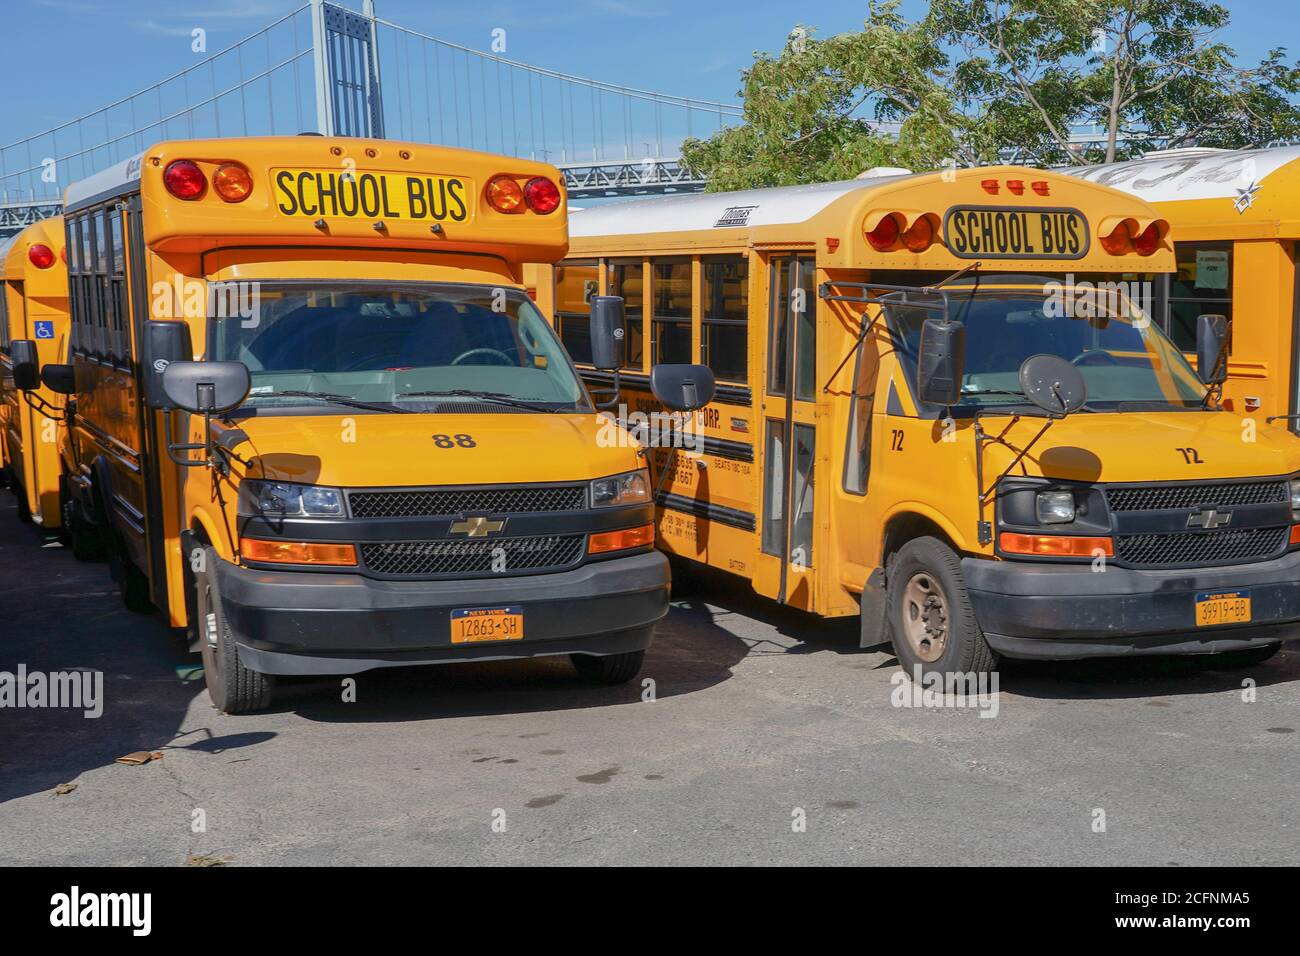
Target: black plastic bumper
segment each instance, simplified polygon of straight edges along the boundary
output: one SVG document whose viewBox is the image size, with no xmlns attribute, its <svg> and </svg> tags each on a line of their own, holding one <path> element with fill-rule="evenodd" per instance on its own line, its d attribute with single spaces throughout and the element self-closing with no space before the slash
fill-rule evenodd
<svg viewBox="0 0 1300 956">
<path fill-rule="evenodd" d="M 383 581 L 350 574 L 250 570 L 222 561 L 216 570 L 222 605 L 238 644 L 242 662 L 261 673 L 288 675 L 347 674 L 383 667 L 470 660 L 512 659 L 572 653 L 607 655 L 647 648 L 655 623 L 667 613 L 669 573 L 666 558 L 656 551 L 596 562 L 565 572 L 473 581 Z M 450 618 L 452 609 L 520 605 L 525 619 L 523 640 L 452 645 Z"/>
<path fill-rule="evenodd" d="M 1113 656 L 1176 654 L 1210 654 L 1247 648 L 1262 643 L 1300 638 L 1300 555 L 1298 551 L 1272 561 L 1223 568 L 1165 571 L 1142 571 L 1113 567 L 1096 573 L 1087 565 L 1042 564 L 963 558 L 962 570 L 975 614 L 990 646 L 1007 657 L 1061 659 Z M 1195 621 L 1195 600 L 1198 593 L 1249 590 L 1251 599 L 1251 623 L 1197 628 Z"/>
</svg>

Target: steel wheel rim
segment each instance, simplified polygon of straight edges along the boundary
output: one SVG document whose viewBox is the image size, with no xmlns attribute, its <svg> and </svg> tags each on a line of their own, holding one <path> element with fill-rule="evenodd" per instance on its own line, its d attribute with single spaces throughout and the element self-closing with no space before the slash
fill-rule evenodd
<svg viewBox="0 0 1300 956">
<path fill-rule="evenodd" d="M 948 605 L 941 586 L 935 576 L 925 571 L 914 573 L 906 584 L 902 597 L 902 629 L 910 649 L 922 662 L 933 663 L 943 656 L 949 635 L 949 622 Z"/>
</svg>

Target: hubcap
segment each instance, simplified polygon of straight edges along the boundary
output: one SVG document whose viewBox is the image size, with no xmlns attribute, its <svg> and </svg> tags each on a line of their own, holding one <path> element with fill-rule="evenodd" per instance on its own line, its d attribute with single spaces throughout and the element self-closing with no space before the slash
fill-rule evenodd
<svg viewBox="0 0 1300 956">
<path fill-rule="evenodd" d="M 904 636 L 910 648 L 922 662 L 932 663 L 938 660 L 944 653 L 949 632 L 949 619 L 947 603 L 938 581 L 929 572 L 918 572 L 909 579 L 903 593 L 902 610 Z"/>
</svg>

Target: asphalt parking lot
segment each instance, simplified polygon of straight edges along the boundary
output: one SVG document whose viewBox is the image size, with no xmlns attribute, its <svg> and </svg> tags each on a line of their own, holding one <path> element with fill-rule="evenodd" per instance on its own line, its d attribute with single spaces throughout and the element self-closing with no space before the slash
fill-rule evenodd
<svg viewBox="0 0 1300 956">
<path fill-rule="evenodd" d="M 581 686 L 564 660 L 446 666 L 362 675 L 354 703 L 344 703 L 338 680 L 302 681 L 282 688 L 270 712 L 233 718 L 214 711 L 190 660 L 160 621 L 123 610 L 103 565 L 84 564 L 16 519 L 11 496 L 0 495 L 0 671 L 102 670 L 105 708 L 95 720 L 69 710 L 0 708 L 0 864 L 182 865 L 187 864 L 896 864 L 1293 865 L 1300 862 L 1300 816 L 1295 799 L 1300 758 L 1300 644 L 1253 668 L 1229 671 L 1192 660 L 1010 665 L 1001 674 L 995 717 L 981 717 L 977 709 L 895 707 L 894 658 L 884 649 L 858 650 L 855 622 L 827 625 L 777 608 L 726 582 L 676 600 L 641 673 L 653 681 L 653 701 L 639 682 L 612 689 Z M 133 751 L 161 751 L 163 759 L 132 766 L 114 760 Z"/>
</svg>

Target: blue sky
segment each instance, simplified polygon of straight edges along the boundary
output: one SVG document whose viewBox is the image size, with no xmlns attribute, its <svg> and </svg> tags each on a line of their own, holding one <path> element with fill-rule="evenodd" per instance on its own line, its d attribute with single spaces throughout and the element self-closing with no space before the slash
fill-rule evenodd
<svg viewBox="0 0 1300 956">
<path fill-rule="evenodd" d="M 861 0 L 819 0 L 814 4 L 749 0 L 734 2 L 667 0 L 552 0 L 548 2 L 436 2 L 432 0 L 376 0 L 380 16 L 411 28 L 480 49 L 488 49 L 494 28 L 506 29 L 507 56 L 524 62 L 617 83 L 699 98 L 731 100 L 738 87 L 738 72 L 752 61 L 752 51 L 776 49 L 797 21 L 825 35 L 859 27 L 867 4 Z M 196 0 L 192 3 L 161 3 L 156 0 L 25 0 L 5 5 L 5 66 L 10 92 L 0 100 L 0 142 L 7 143 L 42 130 L 146 86 L 201 59 L 190 48 L 192 28 L 207 30 L 209 51 L 220 49 L 301 5 L 301 0 Z M 1229 0 L 1235 21 L 1225 37 L 1245 59 L 1256 59 L 1271 45 L 1287 45 L 1300 56 L 1300 32 L 1294 0 Z M 913 13 L 923 9 L 923 0 L 905 0 L 904 9 Z M 361 0 L 345 0 L 345 4 L 359 9 Z M 55 43 L 61 48 L 58 60 L 52 57 Z"/>
</svg>

